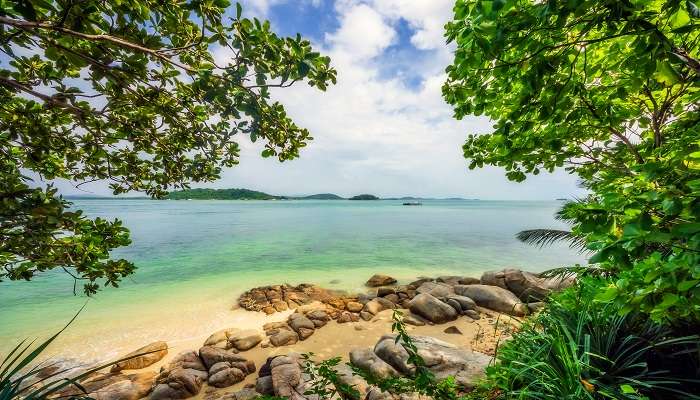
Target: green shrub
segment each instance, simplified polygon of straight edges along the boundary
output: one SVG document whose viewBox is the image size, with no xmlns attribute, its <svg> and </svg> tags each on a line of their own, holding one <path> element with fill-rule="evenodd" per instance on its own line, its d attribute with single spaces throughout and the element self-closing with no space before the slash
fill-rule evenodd
<svg viewBox="0 0 700 400">
<path fill-rule="evenodd" d="M 544 312 L 526 323 L 514 337 L 498 349 L 498 363 L 488 369 L 489 383 L 506 399 L 700 399 L 700 387 L 699 372 L 700 338 L 696 335 L 680 336 L 676 329 L 650 321 L 641 314 L 633 312 L 622 315 L 614 304 L 603 303 L 593 300 L 600 287 L 606 284 L 605 280 L 585 279 L 577 287 L 555 296 Z"/>
</svg>

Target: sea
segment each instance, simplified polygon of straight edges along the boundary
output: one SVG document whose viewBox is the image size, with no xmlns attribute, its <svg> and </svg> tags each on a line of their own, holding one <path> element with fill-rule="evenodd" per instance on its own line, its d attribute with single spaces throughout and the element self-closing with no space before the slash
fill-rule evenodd
<svg viewBox="0 0 700 400">
<path fill-rule="evenodd" d="M 62 328 L 82 308 L 81 312 L 47 352 L 46 356 L 98 361 L 114 357 L 156 340 L 181 343 L 229 326 L 256 326 L 263 316 L 237 309 L 236 300 L 241 293 L 255 286 L 285 283 L 311 283 L 352 292 L 367 291 L 363 283 L 374 273 L 388 274 L 406 283 L 422 276 L 457 275 L 479 277 L 483 271 L 513 267 L 536 272 L 586 262 L 586 257 L 561 244 L 540 248 L 519 242 L 514 236 L 521 230 L 537 228 L 567 228 L 553 216 L 563 203 L 552 201 L 421 200 L 421 206 L 405 206 L 401 200 L 360 201 L 320 200 L 237 201 L 118 199 L 73 199 L 73 206 L 90 216 L 121 220 L 131 231 L 132 245 L 114 250 L 112 257 L 131 260 L 138 268 L 134 274 L 121 282 L 118 288 L 108 287 L 91 297 L 73 293 L 73 279 L 59 269 L 41 274 L 32 281 L 0 282 L 0 357 L 24 339 L 44 339 Z"/>
</svg>

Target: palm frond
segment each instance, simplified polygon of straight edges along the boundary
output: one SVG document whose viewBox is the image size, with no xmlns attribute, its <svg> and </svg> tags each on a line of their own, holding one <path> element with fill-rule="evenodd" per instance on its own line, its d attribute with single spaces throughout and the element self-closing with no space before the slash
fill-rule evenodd
<svg viewBox="0 0 700 400">
<path fill-rule="evenodd" d="M 569 243 L 569 247 L 577 250 L 580 252 L 587 252 L 585 239 L 575 235 L 570 231 L 551 229 L 533 229 L 519 232 L 515 237 L 522 242 L 540 247 L 547 246 L 560 241 L 565 241 Z"/>
</svg>

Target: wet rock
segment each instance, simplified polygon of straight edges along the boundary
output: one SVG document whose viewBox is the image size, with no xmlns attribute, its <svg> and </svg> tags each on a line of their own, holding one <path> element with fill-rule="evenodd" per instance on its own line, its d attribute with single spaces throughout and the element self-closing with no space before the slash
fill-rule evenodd
<svg viewBox="0 0 700 400">
<path fill-rule="evenodd" d="M 390 365 L 383 360 L 370 348 L 366 348 L 364 349 L 356 349 L 351 351 L 349 355 L 350 361 L 352 364 L 368 372 L 372 375 L 379 378 L 385 378 L 399 376 L 400 374 Z"/>
<path fill-rule="evenodd" d="M 363 311 L 364 311 L 373 315 L 375 315 L 385 309 L 385 306 L 381 302 L 376 299 L 374 299 L 364 305 Z"/>
<path fill-rule="evenodd" d="M 396 292 L 394 288 L 388 287 L 379 287 L 377 290 L 377 296 L 382 297 L 384 297 L 390 294 L 395 294 Z"/>
<path fill-rule="evenodd" d="M 422 277 L 408 284 L 407 287 L 414 290 L 421 286 L 423 283 L 428 282 L 434 282 L 435 280 L 431 278 Z"/>
<path fill-rule="evenodd" d="M 168 351 L 168 346 L 166 342 L 161 341 L 151 343 L 119 358 L 123 360 L 112 366 L 111 371 L 116 372 L 123 370 L 136 369 L 144 368 L 153 364 L 159 361 L 167 355 Z"/>
<path fill-rule="evenodd" d="M 459 285 L 455 286 L 455 292 L 459 295 L 471 298 L 477 305 L 496 311 L 517 316 L 525 316 L 528 312 L 527 305 L 522 303 L 520 299 L 511 292 L 498 286 L 493 286 L 487 285 L 478 284 L 474 285 Z"/>
<path fill-rule="evenodd" d="M 409 308 L 411 312 L 420 316 L 434 323 L 442 323 L 451 321 L 457 318 L 458 312 L 452 307 L 433 296 L 427 293 L 422 293 L 414 297 L 409 304 Z"/>
<path fill-rule="evenodd" d="M 398 295 L 396 294 L 390 294 L 388 295 L 383 298 L 389 301 L 393 304 L 395 304 L 399 303 L 400 299 Z M 394 308 L 393 306 L 392 308 Z"/>
<path fill-rule="evenodd" d="M 397 283 L 396 279 L 386 275 L 376 274 L 375 274 L 366 282 L 366 286 L 372 287 L 376 287 L 389 285 Z"/>
<path fill-rule="evenodd" d="M 180 354 L 173 359 L 167 367 L 162 368 L 156 379 L 154 387 L 149 396 L 150 400 L 158 400 L 185 399 L 197 395 L 208 376 L 207 368 L 195 351 L 188 351 Z"/>
</svg>

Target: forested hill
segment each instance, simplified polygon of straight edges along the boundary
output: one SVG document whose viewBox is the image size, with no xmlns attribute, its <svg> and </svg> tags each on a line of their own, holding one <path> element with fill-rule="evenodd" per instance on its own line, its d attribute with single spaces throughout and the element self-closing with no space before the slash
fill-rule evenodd
<svg viewBox="0 0 700 400">
<path fill-rule="evenodd" d="M 329 193 L 315 194 L 307 196 L 296 197 L 292 196 L 279 196 L 257 191 L 247 189 L 236 188 L 232 189 L 190 189 L 170 192 L 166 198 L 173 200 L 185 200 L 189 199 L 208 200 L 271 200 L 294 199 L 325 200 L 342 200 L 344 198 L 335 194 Z"/>
</svg>

